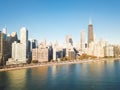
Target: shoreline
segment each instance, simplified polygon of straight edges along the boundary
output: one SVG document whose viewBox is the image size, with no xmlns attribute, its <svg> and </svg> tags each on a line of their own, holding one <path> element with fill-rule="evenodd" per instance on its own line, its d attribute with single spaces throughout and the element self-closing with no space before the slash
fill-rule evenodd
<svg viewBox="0 0 120 90">
<path fill-rule="evenodd" d="M 120 60 L 119 58 L 114 58 L 108 59 L 102 58 L 104 59 L 97 59 L 93 60 L 93 59 L 79 60 L 66 61 L 56 62 L 51 62 L 39 64 L 31 65 L 32 64 L 28 65 L 27 65 L 20 67 L 6 68 L 0 69 L 0 72 L 9 71 L 17 70 L 30 68 L 34 68 L 46 66 L 52 66 L 56 65 L 54 66 L 63 65 L 69 64 L 67 65 L 72 64 L 84 63 L 95 62 L 101 62 L 108 61 L 113 60 L 111 61 Z"/>
</svg>

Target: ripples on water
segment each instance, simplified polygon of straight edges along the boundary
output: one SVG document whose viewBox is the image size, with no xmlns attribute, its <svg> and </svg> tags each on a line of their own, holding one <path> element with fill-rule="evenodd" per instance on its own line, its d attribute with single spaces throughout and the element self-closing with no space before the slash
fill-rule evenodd
<svg viewBox="0 0 120 90">
<path fill-rule="evenodd" d="M 0 72 L 0 90 L 108 90 L 106 89 L 113 90 L 120 90 L 120 61 L 116 60 L 116 61 L 109 60 L 111 61 L 99 62 L 94 62 L 79 64 L 64 65 L 52 66 L 47 66 L 35 68 L 29 69 L 16 70 L 12 71 Z"/>
</svg>

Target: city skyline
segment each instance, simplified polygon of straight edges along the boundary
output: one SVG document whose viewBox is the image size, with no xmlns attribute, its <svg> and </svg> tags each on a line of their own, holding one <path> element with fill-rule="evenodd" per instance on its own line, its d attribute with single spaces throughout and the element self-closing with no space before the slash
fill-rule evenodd
<svg viewBox="0 0 120 90">
<path fill-rule="evenodd" d="M 120 2 L 117 0 L 107 0 L 101 0 L 97 1 L 93 0 L 89 1 L 89 0 L 50 0 L 30 0 L 23 1 L 25 0 L 16 1 L 18 0 L 13 0 L 12 2 L 8 0 L 1 0 L 0 3 L 0 10 L 1 14 L 0 21 L 0 31 L 5 26 L 7 27 L 7 31 L 8 33 L 12 33 L 14 31 L 18 33 L 19 36 L 19 31 L 21 27 L 26 26 L 29 32 L 29 39 L 32 38 L 36 39 L 39 41 L 46 37 L 47 41 L 54 41 L 58 40 L 61 43 L 65 42 L 65 36 L 68 35 L 72 35 L 73 39 L 73 43 L 80 41 L 80 31 L 84 30 L 85 32 L 85 36 L 87 36 L 88 26 L 90 17 L 92 18 L 93 30 L 96 36 L 97 40 L 100 38 L 103 38 L 103 40 L 107 40 L 111 43 L 120 44 L 119 37 L 119 32 L 120 34 L 119 27 L 119 22 L 120 20 L 119 15 L 120 17 L 119 4 Z"/>
</svg>

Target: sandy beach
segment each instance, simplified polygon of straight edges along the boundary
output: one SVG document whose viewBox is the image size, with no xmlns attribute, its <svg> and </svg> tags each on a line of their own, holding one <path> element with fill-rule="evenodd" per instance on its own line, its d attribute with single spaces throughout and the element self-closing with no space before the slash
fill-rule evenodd
<svg viewBox="0 0 120 90">
<path fill-rule="evenodd" d="M 71 64 L 84 63 L 97 62 L 103 62 L 107 60 L 120 60 L 120 59 L 102 59 L 98 60 L 100 59 L 96 60 L 98 59 L 94 60 L 91 59 L 87 60 L 76 60 L 68 61 L 54 62 L 40 63 L 42 64 L 37 63 L 39 64 L 30 64 L 23 66 L 16 67 L 6 68 L 0 69 L 0 72 L 13 70 L 17 70 L 21 69 L 32 68 L 45 66 L 49 66 L 58 65 Z"/>
</svg>

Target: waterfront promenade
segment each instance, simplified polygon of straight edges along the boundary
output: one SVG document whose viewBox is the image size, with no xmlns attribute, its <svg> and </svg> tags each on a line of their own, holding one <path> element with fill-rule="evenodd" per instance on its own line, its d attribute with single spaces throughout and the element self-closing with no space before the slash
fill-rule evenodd
<svg viewBox="0 0 120 90">
<path fill-rule="evenodd" d="M 34 64 L 21 65 L 23 66 L 10 67 L 8 68 L 6 67 L 2 69 L 0 69 L 0 72 L 4 71 L 17 70 L 21 69 L 32 68 L 45 66 L 49 66 L 58 65 L 71 64 L 84 63 L 98 62 L 103 62 L 107 60 L 113 60 L 111 61 L 116 60 L 120 60 L 120 59 L 113 58 L 111 59 L 94 59 L 93 61 L 93 59 L 79 60 L 63 61 L 55 62 L 40 63 Z"/>
</svg>

